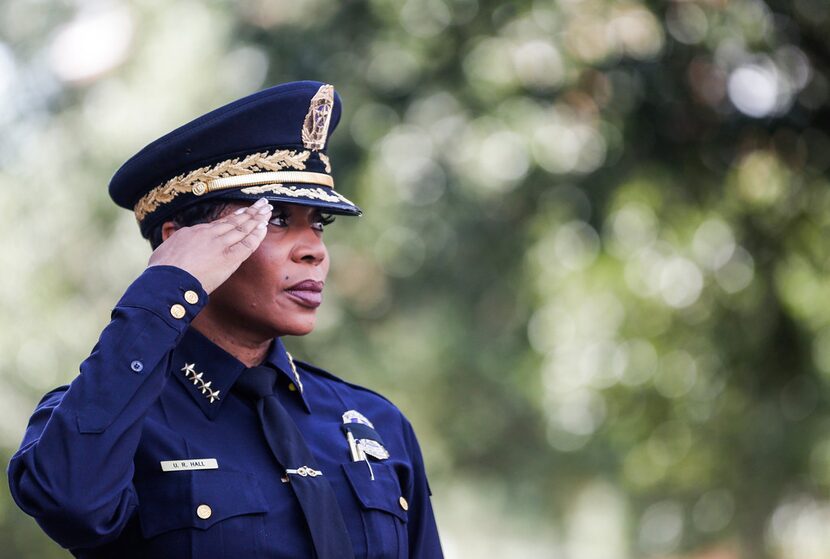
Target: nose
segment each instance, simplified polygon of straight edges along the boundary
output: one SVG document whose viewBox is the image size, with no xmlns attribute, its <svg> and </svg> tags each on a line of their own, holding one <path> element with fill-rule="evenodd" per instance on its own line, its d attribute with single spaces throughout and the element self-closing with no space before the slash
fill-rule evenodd
<svg viewBox="0 0 830 559">
<path fill-rule="evenodd" d="M 291 255 L 292 259 L 296 262 L 302 262 L 315 265 L 321 264 L 327 257 L 327 249 L 322 239 L 316 231 L 310 227 L 304 227 L 302 230 L 297 232 L 297 237 Z"/>
</svg>

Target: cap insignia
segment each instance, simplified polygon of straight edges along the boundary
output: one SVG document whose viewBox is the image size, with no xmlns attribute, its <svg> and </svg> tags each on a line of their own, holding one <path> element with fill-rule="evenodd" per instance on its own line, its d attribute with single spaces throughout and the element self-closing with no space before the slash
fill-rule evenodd
<svg viewBox="0 0 830 559">
<path fill-rule="evenodd" d="M 311 100 L 308 112 L 305 118 L 302 133 L 302 138 L 304 146 L 313 151 L 318 151 L 324 149 L 334 104 L 334 89 L 332 85 L 327 84 L 320 87 Z"/>
</svg>

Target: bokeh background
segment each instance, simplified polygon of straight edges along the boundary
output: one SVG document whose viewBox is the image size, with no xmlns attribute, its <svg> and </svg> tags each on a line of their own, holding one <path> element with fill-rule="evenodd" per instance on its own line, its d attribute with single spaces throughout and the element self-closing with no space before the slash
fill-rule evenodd
<svg viewBox="0 0 830 559">
<path fill-rule="evenodd" d="M 299 78 L 333 82 L 345 100 L 345 115 L 330 150 L 339 189 L 364 207 L 363 219 L 340 219 L 325 233 L 335 265 L 317 331 L 287 344 L 295 354 L 387 395 L 413 420 L 424 448 L 447 558 L 568 558 L 818 559 L 830 557 L 830 185 L 830 42 L 830 2 L 824 0 L 270 0 L 211 1 L 1 0 L 0 22 L 0 456 L 6 464 L 41 393 L 72 379 L 127 284 L 142 271 L 149 253 L 130 213 L 116 208 L 105 194 L 109 178 L 120 164 L 149 141 L 212 108 L 266 86 Z M 11 501 L 5 481 L 0 488 L 0 558 L 66 558 Z"/>
</svg>

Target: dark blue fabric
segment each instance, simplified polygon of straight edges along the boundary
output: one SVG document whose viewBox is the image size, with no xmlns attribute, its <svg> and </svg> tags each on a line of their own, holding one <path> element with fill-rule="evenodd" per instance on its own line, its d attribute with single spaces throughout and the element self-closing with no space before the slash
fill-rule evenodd
<svg viewBox="0 0 830 559">
<path fill-rule="evenodd" d="M 194 278 L 178 268 L 154 267 L 144 272 L 124 294 L 94 350 L 72 383 L 48 393 L 34 411 L 20 448 L 9 463 L 8 476 L 13 498 L 52 538 L 81 558 L 157 559 L 216 558 L 313 558 L 312 544 L 303 513 L 290 487 L 281 481 L 283 469 L 268 446 L 255 407 L 230 390 L 245 367 L 188 325 L 209 299 Z M 335 493 L 356 558 L 442 558 L 421 452 L 410 424 L 395 406 L 371 391 L 347 383 L 322 370 L 297 361 L 296 377 L 281 341 L 276 339 L 264 363 L 278 370 L 277 393 Z M 373 423 L 391 457 L 381 461 L 351 462 L 347 441 L 340 428 L 344 411 L 357 410 Z M 161 460 L 216 459 L 218 469 L 162 472 Z M 188 313 L 179 321 L 170 315 L 171 304 L 182 304 Z M 198 291 L 199 303 L 193 306 L 182 301 L 185 290 Z M 212 515 L 204 520 L 195 512 L 201 503 L 211 506 Z M 212 404 L 202 386 L 208 382 L 219 397 Z M 202 376 L 195 383 L 184 370 L 188 364 Z M 139 374 L 130 367 L 136 359 L 145 364 Z M 400 497 L 406 498 L 408 511 L 401 506 Z"/>
<path fill-rule="evenodd" d="M 234 386 L 235 390 L 255 402 L 265 437 L 277 461 L 283 466 L 287 482 L 296 495 L 310 532 L 317 559 L 355 559 L 341 511 L 332 488 L 325 475 L 313 476 L 295 474 L 289 471 L 301 468 L 310 468 L 316 472 L 321 472 L 302 435 L 274 392 L 278 373 L 268 366 L 259 366 L 245 370 Z"/>
</svg>

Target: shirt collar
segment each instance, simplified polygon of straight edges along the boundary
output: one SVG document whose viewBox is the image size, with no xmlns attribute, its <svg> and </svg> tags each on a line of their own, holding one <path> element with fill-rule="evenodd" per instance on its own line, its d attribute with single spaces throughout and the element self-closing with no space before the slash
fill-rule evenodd
<svg viewBox="0 0 830 559">
<path fill-rule="evenodd" d="M 209 419 L 215 418 L 237 379 L 246 368 L 244 364 L 205 337 L 191 326 L 187 331 L 172 355 L 172 373 Z M 307 412 L 311 411 L 304 392 L 302 381 L 290 355 L 286 350 L 280 338 L 276 338 L 272 344 L 262 364 L 269 364 L 279 371 L 280 384 L 296 387 L 292 391 L 302 402 Z"/>
</svg>

